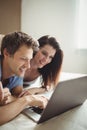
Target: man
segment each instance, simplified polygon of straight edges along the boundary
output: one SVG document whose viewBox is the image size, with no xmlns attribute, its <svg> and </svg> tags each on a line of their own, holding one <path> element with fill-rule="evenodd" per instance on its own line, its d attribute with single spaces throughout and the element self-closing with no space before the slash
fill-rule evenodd
<svg viewBox="0 0 87 130">
<path fill-rule="evenodd" d="M 33 40 L 33 38 L 32 37 L 27 35 L 27 34 L 20 32 L 15 32 L 10 34 L 9 34 L 4 37 L 2 41 L 1 49 L 0 64 L 1 62 L 0 69 L 0 78 L 2 82 L 3 86 L 4 87 L 8 87 L 11 92 L 13 93 L 14 91 L 16 92 L 15 95 L 19 95 L 19 94 L 22 90 L 24 88 L 20 87 L 23 86 L 23 79 L 18 77 L 23 77 L 25 72 L 27 68 L 30 68 L 30 61 L 32 58 L 33 54 L 33 50 L 36 51 L 37 51 L 38 47 L 38 45 L 37 41 Z"/>
<path fill-rule="evenodd" d="M 9 88 L 11 92 L 16 88 L 17 89 L 16 85 L 19 89 L 16 91 L 18 92 L 17 95 L 19 94 L 22 88 L 22 81 L 23 83 L 22 77 L 23 77 L 26 70 L 26 69 L 30 68 L 30 60 L 31 60 L 33 55 L 33 51 L 37 51 L 38 45 L 38 43 L 30 36 L 22 32 L 15 32 L 8 34 L 3 37 L 1 48 L 0 65 L 0 74 L 1 84 L 4 88 L 5 87 Z M 30 106 L 37 106 L 45 108 L 46 104 L 47 104 L 47 100 L 43 97 L 35 95 L 24 95 L 26 96 L 22 96 L 19 98 L 14 98 L 14 101 L 4 106 L 1 106 L 0 109 L 0 116 L 3 118 L 0 118 L 0 124 L 2 124 L 12 119 L 20 113 L 25 107 L 29 105 Z M 2 103 L 5 97 L 4 90 L 1 86 L 0 88 L 1 97 L 1 101 Z M 13 97 L 9 95 L 6 97 L 11 97 L 7 99 L 11 99 L 8 101 L 10 102 L 12 98 L 13 101 Z M 20 77 L 22 78 L 19 78 Z"/>
</svg>

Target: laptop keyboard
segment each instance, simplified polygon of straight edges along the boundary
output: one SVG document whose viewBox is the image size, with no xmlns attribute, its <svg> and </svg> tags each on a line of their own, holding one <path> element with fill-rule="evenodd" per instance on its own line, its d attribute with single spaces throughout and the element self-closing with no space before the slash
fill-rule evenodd
<svg viewBox="0 0 87 130">
<path fill-rule="evenodd" d="M 32 110 L 37 113 L 40 114 L 42 113 L 43 109 L 42 109 L 38 107 L 31 107 L 31 111 Z"/>
</svg>

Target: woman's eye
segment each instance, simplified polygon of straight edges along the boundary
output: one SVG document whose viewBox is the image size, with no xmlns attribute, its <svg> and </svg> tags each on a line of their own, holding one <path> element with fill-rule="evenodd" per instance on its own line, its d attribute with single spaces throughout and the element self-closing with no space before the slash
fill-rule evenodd
<svg viewBox="0 0 87 130">
<path fill-rule="evenodd" d="M 51 55 L 50 57 L 51 61 L 53 58 Z"/>
<path fill-rule="evenodd" d="M 42 52 L 43 55 L 47 56 L 46 52 Z"/>
</svg>

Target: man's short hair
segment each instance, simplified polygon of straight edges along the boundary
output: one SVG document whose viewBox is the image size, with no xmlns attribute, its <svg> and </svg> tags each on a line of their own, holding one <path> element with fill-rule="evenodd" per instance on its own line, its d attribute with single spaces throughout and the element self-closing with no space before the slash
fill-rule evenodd
<svg viewBox="0 0 87 130">
<path fill-rule="evenodd" d="M 25 45 L 29 48 L 32 48 L 34 52 L 38 50 L 39 45 L 38 41 L 37 41 L 27 34 L 23 32 L 13 32 L 11 33 L 10 33 L 4 36 L 2 40 L 1 47 L 1 55 L 4 56 L 3 53 L 4 49 L 6 48 L 8 52 L 10 55 L 14 55 L 17 50 L 22 46 Z"/>
</svg>

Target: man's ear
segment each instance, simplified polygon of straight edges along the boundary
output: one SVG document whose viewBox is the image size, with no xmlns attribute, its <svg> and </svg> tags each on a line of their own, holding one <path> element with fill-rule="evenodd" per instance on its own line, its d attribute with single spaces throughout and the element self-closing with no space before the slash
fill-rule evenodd
<svg viewBox="0 0 87 130">
<path fill-rule="evenodd" d="M 9 56 L 10 55 L 7 50 L 6 47 L 3 52 L 4 58 Z"/>
</svg>

